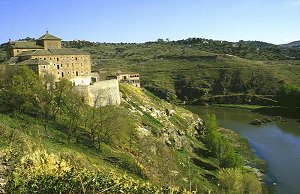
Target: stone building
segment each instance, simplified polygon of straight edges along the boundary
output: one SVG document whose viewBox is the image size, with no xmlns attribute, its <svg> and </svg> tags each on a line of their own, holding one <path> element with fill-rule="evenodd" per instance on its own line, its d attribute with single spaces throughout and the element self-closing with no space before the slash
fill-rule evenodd
<svg viewBox="0 0 300 194">
<path fill-rule="evenodd" d="M 61 43 L 61 39 L 46 32 L 47 33 L 35 41 L 9 41 L 6 48 L 9 64 L 14 66 L 17 68 L 23 65 L 27 66 L 37 73 L 39 77 L 43 79 L 47 75 L 52 75 L 55 82 L 61 81 L 59 79 L 65 78 L 73 82 L 78 92 L 84 96 L 86 103 L 92 106 L 103 106 L 111 104 L 119 105 L 121 101 L 119 89 L 119 83 L 117 79 L 99 81 L 97 73 L 91 74 L 91 58 L 89 53 L 76 48 L 62 48 Z"/>
<path fill-rule="evenodd" d="M 120 82 L 127 83 L 137 87 L 140 87 L 140 78 L 138 73 L 117 73 L 117 77 Z"/>
<path fill-rule="evenodd" d="M 35 41 L 15 41 L 13 42 L 9 41 L 7 45 L 7 56 L 10 61 L 10 65 L 14 65 L 17 67 L 21 65 L 25 65 L 29 67 L 33 70 L 42 78 L 47 74 L 52 75 L 55 81 L 59 81 L 61 78 L 65 78 L 71 81 L 76 85 L 89 85 L 91 81 L 91 61 L 90 54 L 84 51 L 78 49 L 72 48 L 61 48 L 61 39 L 54 36 L 46 32 L 47 33 Z"/>
</svg>

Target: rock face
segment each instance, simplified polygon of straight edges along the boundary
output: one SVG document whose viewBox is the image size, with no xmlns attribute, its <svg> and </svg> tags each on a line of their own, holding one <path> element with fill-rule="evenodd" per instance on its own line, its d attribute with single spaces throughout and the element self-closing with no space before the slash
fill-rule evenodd
<svg viewBox="0 0 300 194">
<path fill-rule="evenodd" d="M 262 123 L 262 121 L 258 119 L 254 119 L 251 123 L 250 121 L 250 124 L 255 125 L 261 125 Z"/>
<path fill-rule="evenodd" d="M 271 118 L 265 117 L 263 118 L 263 122 L 268 123 L 266 122 L 271 122 L 273 120 L 269 119 Z"/>
<path fill-rule="evenodd" d="M 162 136 L 163 140 L 165 141 L 166 145 L 174 147 L 174 149 L 179 150 L 186 146 L 189 143 L 184 135 L 184 131 L 183 133 L 180 131 L 174 128 L 166 128 Z"/>
<path fill-rule="evenodd" d="M 5 181 L 6 175 L 5 173 L 6 169 L 5 154 L 7 153 L 3 152 L 0 152 L 0 194 L 5 193 L 5 191 L 6 179 Z"/>
<path fill-rule="evenodd" d="M 165 112 L 167 116 L 172 116 L 175 112 L 175 110 L 169 109 L 165 109 Z"/>
<path fill-rule="evenodd" d="M 199 119 L 198 117 L 197 122 L 195 126 L 195 130 L 197 131 L 198 135 L 203 135 L 205 128 L 204 122 L 200 117 Z"/>
</svg>

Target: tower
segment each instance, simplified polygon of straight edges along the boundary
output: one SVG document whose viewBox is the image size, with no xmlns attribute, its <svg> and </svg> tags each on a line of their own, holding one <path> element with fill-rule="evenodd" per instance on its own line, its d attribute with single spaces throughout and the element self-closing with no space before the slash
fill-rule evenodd
<svg viewBox="0 0 300 194">
<path fill-rule="evenodd" d="M 61 39 L 52 35 L 47 32 L 49 31 L 46 31 L 46 34 L 45 34 L 38 39 L 37 44 L 45 48 L 44 49 L 44 50 L 53 49 L 61 49 Z"/>
</svg>

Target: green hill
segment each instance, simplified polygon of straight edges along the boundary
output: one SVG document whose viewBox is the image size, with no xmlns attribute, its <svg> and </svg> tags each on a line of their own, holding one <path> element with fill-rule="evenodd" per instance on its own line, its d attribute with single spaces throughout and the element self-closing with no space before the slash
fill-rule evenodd
<svg viewBox="0 0 300 194">
<path fill-rule="evenodd" d="M 247 160 L 254 164 L 258 164 L 255 158 L 250 154 L 248 145 L 243 140 L 239 140 L 240 147 L 232 146 L 232 142 L 223 136 L 220 132 L 213 117 L 204 126 L 202 120 L 190 112 L 160 99 L 146 90 L 127 85 L 121 85 L 123 100 L 121 106 L 90 107 L 82 103 L 81 98 L 77 96 L 69 82 L 63 80 L 54 88 L 46 90 L 33 72 L 25 67 L 11 73 L 7 70 L 2 73 L 0 99 L 0 145 L 1 149 L 0 182 L 1 188 L 8 193 L 169 193 L 187 193 L 193 191 L 200 193 L 212 191 L 229 192 L 231 182 L 226 182 L 223 168 L 228 169 L 232 176 L 237 176 L 232 183 L 244 185 L 238 190 L 242 192 L 249 190 L 261 191 L 261 184 L 252 172 L 243 167 L 243 160 Z M 220 179 L 225 187 L 217 187 Z M 230 168 L 238 168 L 231 172 Z M 255 186 L 248 187 L 248 183 Z M 242 153 L 237 156 L 236 152 Z"/>
<path fill-rule="evenodd" d="M 278 46 L 256 41 L 241 41 L 238 43 L 231 43 L 224 41 L 216 41 L 204 39 L 186 39 L 188 40 L 166 42 L 162 40 L 155 42 L 150 42 L 138 44 L 129 44 L 121 43 L 117 44 L 109 43 L 94 43 L 83 41 L 74 41 L 65 43 L 65 46 L 76 47 L 81 48 L 92 53 L 93 63 L 93 69 L 108 71 L 108 74 L 113 74 L 118 71 L 132 71 L 140 73 L 142 85 L 159 97 L 172 102 L 183 102 L 200 104 L 205 103 L 248 104 L 275 106 L 285 106 L 283 98 L 279 94 L 285 93 L 287 98 L 288 93 L 294 93 L 297 97 L 300 84 L 300 60 L 291 60 L 291 58 L 298 58 L 300 51 L 299 49 L 294 49 L 287 51 L 295 54 L 287 55 L 286 50 L 281 50 Z M 292 92 L 285 91 L 287 86 L 293 86 L 296 90 Z M 296 101 L 293 106 L 300 107 Z M 232 52 L 239 47 L 238 52 Z M 259 49 L 265 49 L 261 52 Z M 283 55 L 288 56 L 282 58 Z"/>
</svg>

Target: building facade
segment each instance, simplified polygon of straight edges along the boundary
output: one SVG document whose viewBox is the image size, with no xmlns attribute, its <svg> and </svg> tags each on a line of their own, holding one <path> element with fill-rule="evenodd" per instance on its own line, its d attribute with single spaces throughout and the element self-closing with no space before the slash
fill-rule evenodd
<svg viewBox="0 0 300 194">
<path fill-rule="evenodd" d="M 127 83 L 137 87 L 140 87 L 140 77 L 138 73 L 117 73 L 117 77 L 119 81 L 123 83 Z"/>
<path fill-rule="evenodd" d="M 91 59 L 90 54 L 79 49 L 71 48 L 62 48 L 61 39 L 54 36 L 46 32 L 47 33 L 35 41 L 9 41 L 7 45 L 7 56 L 9 60 L 9 64 L 14 66 L 17 68 L 24 65 L 30 68 L 42 79 L 49 75 L 55 80 L 52 81 L 58 82 L 60 79 L 65 78 L 73 82 L 76 87 L 75 88 L 84 98 L 86 103 L 92 106 L 105 106 L 110 104 L 117 105 L 121 103 L 121 98 L 119 90 L 119 84 L 118 79 L 98 81 L 99 76 L 91 74 Z"/>
<path fill-rule="evenodd" d="M 76 85 L 90 85 L 91 81 L 91 61 L 90 54 L 81 50 L 73 48 L 61 48 L 61 39 L 54 36 L 46 32 L 47 33 L 35 41 L 15 41 L 13 42 L 9 41 L 7 45 L 7 56 L 10 61 L 10 65 L 18 66 L 25 65 L 29 67 L 34 71 L 42 78 L 46 75 L 52 75 L 56 82 L 60 80 L 61 78 L 65 78 L 71 81 Z"/>
</svg>

